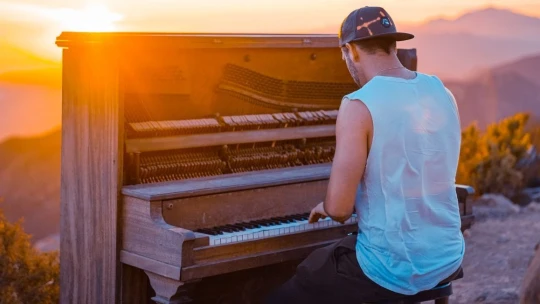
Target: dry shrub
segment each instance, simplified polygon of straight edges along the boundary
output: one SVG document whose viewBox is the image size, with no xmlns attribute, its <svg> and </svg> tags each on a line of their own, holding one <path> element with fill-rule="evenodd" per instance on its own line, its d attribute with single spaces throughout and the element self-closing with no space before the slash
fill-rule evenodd
<svg viewBox="0 0 540 304">
<path fill-rule="evenodd" d="M 31 246 L 30 241 L 30 236 L 23 231 L 20 223 L 12 224 L 8 222 L 0 210 L 0 303 L 20 304 L 27 303 L 41 303 L 46 304 L 58 303 L 59 299 L 59 258 L 57 252 L 49 253 L 40 253 Z"/>
<path fill-rule="evenodd" d="M 458 183 L 470 185 L 474 187 L 478 195 L 485 193 L 498 193 L 511 198 L 522 190 L 524 186 L 524 172 L 526 168 L 519 166 L 520 161 L 527 157 L 531 147 L 531 135 L 525 128 L 530 116 L 526 113 L 519 113 L 488 126 L 486 132 L 481 132 L 475 123 L 463 130 L 459 165 L 456 179 Z"/>
</svg>

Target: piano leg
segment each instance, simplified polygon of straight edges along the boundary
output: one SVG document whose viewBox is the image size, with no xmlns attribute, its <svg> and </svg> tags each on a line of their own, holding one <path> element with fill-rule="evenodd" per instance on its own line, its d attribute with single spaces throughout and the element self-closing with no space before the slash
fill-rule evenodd
<svg viewBox="0 0 540 304">
<path fill-rule="evenodd" d="M 180 281 L 175 280 L 165 277 L 158 275 L 149 271 L 145 271 L 145 272 L 149 278 L 150 283 L 156 294 L 157 295 L 151 299 L 156 303 L 161 304 L 174 304 L 193 303 L 192 299 L 189 296 L 189 289 L 194 284 L 189 284 L 185 285 L 185 283 Z"/>
</svg>

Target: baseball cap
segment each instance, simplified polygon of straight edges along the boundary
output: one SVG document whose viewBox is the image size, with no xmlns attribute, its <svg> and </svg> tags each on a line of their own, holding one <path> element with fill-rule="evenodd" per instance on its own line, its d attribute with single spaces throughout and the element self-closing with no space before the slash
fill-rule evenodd
<svg viewBox="0 0 540 304">
<path fill-rule="evenodd" d="M 401 41 L 413 39 L 414 35 L 408 33 L 398 32 L 392 19 L 388 13 L 382 7 L 375 7 L 368 6 L 352 11 L 344 20 L 341 25 L 339 35 L 339 42 L 340 46 L 344 46 L 346 43 L 380 37 L 388 37 L 396 41 Z"/>
</svg>

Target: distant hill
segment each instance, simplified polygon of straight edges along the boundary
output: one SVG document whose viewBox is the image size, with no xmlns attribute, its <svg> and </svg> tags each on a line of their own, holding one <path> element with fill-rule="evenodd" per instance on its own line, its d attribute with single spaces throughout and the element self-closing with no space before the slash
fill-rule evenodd
<svg viewBox="0 0 540 304">
<path fill-rule="evenodd" d="M 538 30 L 540 27 L 540 18 L 533 17 L 520 14 L 508 10 L 493 8 L 487 8 L 480 10 L 472 11 L 464 14 L 454 19 L 438 19 L 430 20 L 418 26 L 406 26 L 400 29 L 422 33 L 435 33 L 439 34 L 448 33 L 466 33 L 478 36 L 489 37 L 499 39 L 512 39 L 528 41 L 537 40 L 540 38 L 540 34 Z"/>
<path fill-rule="evenodd" d="M 0 74 L 0 142 L 10 136 L 18 135 L 39 134 L 48 129 L 51 129 L 61 124 L 61 99 L 62 93 L 61 88 L 57 85 L 53 86 L 46 85 L 47 82 L 56 81 L 50 77 L 39 78 L 34 81 L 38 84 L 20 83 L 14 80 L 21 75 L 14 72 L 9 74 L 9 78 L 4 74 Z M 47 75 L 49 74 L 36 74 L 34 75 Z"/>
<path fill-rule="evenodd" d="M 417 25 L 397 24 L 398 30 L 412 33 L 416 36 L 413 40 L 398 43 L 399 48 L 416 48 L 418 52 L 418 67 L 420 71 L 440 76 L 449 79 L 461 79 L 470 77 L 482 70 L 488 69 L 499 64 L 540 53 L 540 18 L 532 17 L 501 9 L 489 8 L 469 12 L 454 19 L 441 19 L 431 20 Z M 339 23 L 321 28 L 315 29 L 311 32 L 328 33 L 338 33 Z"/>
<path fill-rule="evenodd" d="M 8 139 L 0 143 L 0 197 L 4 198 L 0 206 L 9 221 L 15 221 L 23 217 L 25 231 L 33 235 L 33 242 L 42 238 L 59 232 L 60 204 L 60 187 L 61 133 L 58 129 L 42 135 L 31 137 L 16 137 Z"/>
<path fill-rule="evenodd" d="M 480 73 L 470 80 L 462 81 L 445 81 L 446 86 L 454 93 L 459 107 L 463 126 L 467 126 L 473 121 L 478 121 L 480 127 L 485 127 L 487 124 L 522 111 L 530 112 L 535 120 L 540 119 L 540 54 L 538 54 L 498 66 Z"/>
<path fill-rule="evenodd" d="M 436 74 L 446 78 L 462 79 L 476 73 L 480 70 L 489 68 L 511 60 L 540 53 L 540 18 L 531 17 L 505 10 L 490 8 L 467 13 L 453 20 L 445 19 L 432 20 L 418 26 L 403 26 L 398 30 L 409 31 L 416 35 L 415 39 L 400 44 L 401 47 L 417 47 L 419 56 L 419 69 L 426 72 Z"/>
<path fill-rule="evenodd" d="M 399 43 L 399 47 L 404 48 L 416 48 L 418 55 L 418 70 L 424 72 L 437 75 L 444 78 L 451 79 L 460 79 L 469 78 L 481 71 L 499 64 L 535 54 L 540 53 L 540 37 L 535 41 L 504 38 L 497 38 L 480 36 L 466 33 L 443 33 L 439 34 L 427 33 L 416 33 L 416 37 L 412 40 Z"/>
</svg>

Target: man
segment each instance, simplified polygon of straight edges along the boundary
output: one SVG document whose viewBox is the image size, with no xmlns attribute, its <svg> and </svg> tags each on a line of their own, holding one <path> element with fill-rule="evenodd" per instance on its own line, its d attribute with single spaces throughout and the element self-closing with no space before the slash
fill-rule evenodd
<svg viewBox="0 0 540 304">
<path fill-rule="evenodd" d="M 395 299 L 433 288 L 442 281 L 449 280 L 461 274 L 461 264 L 465 250 L 455 185 L 455 179 L 460 148 L 461 134 L 458 111 L 454 98 L 437 77 L 411 71 L 402 66 L 397 57 L 396 42 L 414 38 L 411 34 L 397 32 L 394 22 L 384 9 L 377 7 L 365 7 L 352 12 L 341 25 L 339 40 L 343 58 L 353 79 L 362 88 L 343 97 L 336 125 L 336 147 L 326 199 L 311 211 L 310 223 L 329 216 L 337 222 L 345 222 L 356 209 L 359 229 L 358 234 L 349 236 L 333 245 L 316 250 L 299 265 L 296 274 L 268 298 L 269 303 L 361 303 Z"/>
</svg>

